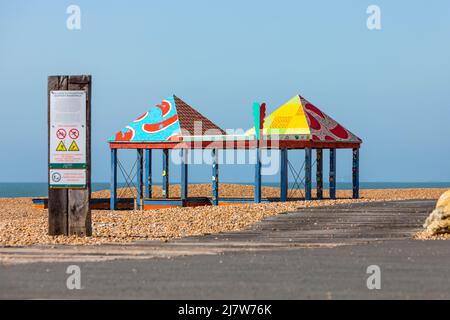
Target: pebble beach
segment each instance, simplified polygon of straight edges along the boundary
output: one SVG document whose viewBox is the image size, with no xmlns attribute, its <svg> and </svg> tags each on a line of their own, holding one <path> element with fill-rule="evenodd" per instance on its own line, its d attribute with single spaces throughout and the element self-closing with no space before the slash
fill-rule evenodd
<svg viewBox="0 0 450 320">
<path fill-rule="evenodd" d="M 308 207 L 321 206 L 330 206 L 347 203 L 415 199 L 437 199 L 447 189 L 421 189 L 370 189 L 360 190 L 361 198 L 357 200 L 351 199 L 351 190 L 337 190 L 337 200 L 292 201 L 283 203 L 278 202 L 255 204 L 251 203 L 227 205 L 214 207 L 209 206 L 190 208 L 176 208 L 141 211 L 130 210 L 126 211 L 92 210 L 93 236 L 84 238 L 47 235 L 47 222 L 48 214 L 46 209 L 33 208 L 31 198 L 0 198 L 0 246 L 54 245 L 58 244 L 75 245 L 95 245 L 109 243 L 123 243 L 141 240 L 159 240 L 166 241 L 172 239 L 189 236 L 242 230 L 263 219 L 272 216 Z M 253 197 L 253 186 L 231 184 L 220 184 L 220 197 Z M 209 196 L 211 192 L 211 185 L 207 184 L 189 185 L 189 196 Z M 263 197 L 279 197 L 279 189 L 271 187 L 263 187 Z M 100 198 L 109 197 L 109 190 L 93 192 L 92 198 Z M 170 189 L 170 195 L 176 197 L 180 195 L 180 185 L 173 185 Z M 130 197 L 134 196 L 131 190 L 119 190 L 119 194 L 123 197 Z M 156 198 L 161 195 L 161 187 L 154 187 L 153 193 Z M 302 193 L 298 190 L 297 194 L 290 194 L 294 197 L 301 197 Z M 325 189 L 324 196 L 328 196 Z"/>
</svg>

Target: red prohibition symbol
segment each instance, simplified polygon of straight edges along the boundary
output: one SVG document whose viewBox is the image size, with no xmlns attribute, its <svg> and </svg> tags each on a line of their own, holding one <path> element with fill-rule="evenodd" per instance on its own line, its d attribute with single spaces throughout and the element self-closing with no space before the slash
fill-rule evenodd
<svg viewBox="0 0 450 320">
<path fill-rule="evenodd" d="M 70 130 L 69 133 L 69 137 L 74 140 L 76 140 L 79 136 L 79 131 L 75 128 L 74 128 Z"/>
<path fill-rule="evenodd" d="M 66 136 L 66 131 L 63 129 L 58 129 L 56 133 L 57 138 L 60 139 L 64 139 Z"/>
</svg>

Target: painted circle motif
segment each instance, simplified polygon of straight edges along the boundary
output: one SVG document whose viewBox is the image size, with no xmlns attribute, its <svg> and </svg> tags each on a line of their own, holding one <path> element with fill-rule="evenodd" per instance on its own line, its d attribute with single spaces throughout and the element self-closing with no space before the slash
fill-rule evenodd
<svg viewBox="0 0 450 320">
<path fill-rule="evenodd" d="M 319 116 L 323 119 L 325 118 L 324 114 L 317 108 L 313 105 L 309 103 L 306 103 L 305 108 L 313 112 Z"/>
<path fill-rule="evenodd" d="M 305 112 L 308 117 L 309 121 L 310 128 L 316 130 L 320 130 L 321 128 L 321 126 L 318 120 L 312 115 L 308 112 Z"/>
<path fill-rule="evenodd" d="M 347 131 L 340 125 L 338 124 L 333 128 L 329 130 L 336 136 L 342 139 L 348 139 L 349 136 Z"/>
<path fill-rule="evenodd" d="M 162 116 L 163 118 L 169 113 L 172 108 L 171 102 L 166 100 L 165 100 L 160 103 L 162 104 L 155 106 L 160 109 L 162 113 Z"/>
<path fill-rule="evenodd" d="M 174 134 L 166 139 L 168 140 L 166 141 L 181 141 L 183 140 L 181 135 L 176 133 L 177 134 Z"/>
<path fill-rule="evenodd" d="M 153 133 L 161 131 L 174 124 L 178 121 L 178 115 L 176 114 L 158 123 L 150 124 L 146 123 L 142 125 L 142 130 L 145 132 L 149 133 Z"/>
<path fill-rule="evenodd" d="M 149 113 L 148 111 L 142 115 L 135 120 L 133 121 L 135 122 L 139 122 L 146 118 Z"/>
<path fill-rule="evenodd" d="M 128 126 L 126 127 L 127 131 L 124 132 L 120 131 L 116 133 L 116 135 L 115 140 L 120 141 L 131 141 L 134 137 L 135 133 L 134 129 Z"/>
</svg>

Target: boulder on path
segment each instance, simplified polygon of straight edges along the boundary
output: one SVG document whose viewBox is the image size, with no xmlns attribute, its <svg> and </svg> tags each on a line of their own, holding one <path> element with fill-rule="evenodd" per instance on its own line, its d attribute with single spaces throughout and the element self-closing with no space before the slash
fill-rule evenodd
<svg viewBox="0 0 450 320">
<path fill-rule="evenodd" d="M 443 194 L 441 196 L 438 201 L 434 210 L 426 220 L 423 226 L 428 233 L 435 235 L 447 233 L 450 233 L 450 189 Z"/>
</svg>

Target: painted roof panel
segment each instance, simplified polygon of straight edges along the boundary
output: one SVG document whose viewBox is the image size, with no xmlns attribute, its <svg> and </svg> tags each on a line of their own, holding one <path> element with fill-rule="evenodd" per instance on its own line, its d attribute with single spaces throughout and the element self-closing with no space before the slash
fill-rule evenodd
<svg viewBox="0 0 450 320">
<path fill-rule="evenodd" d="M 301 96 L 297 95 L 277 109 L 265 118 L 263 135 L 310 135 L 313 141 L 340 142 L 354 142 L 358 143 L 362 142 L 359 138 Z M 256 133 L 254 127 L 245 133 L 253 136 Z"/>
<path fill-rule="evenodd" d="M 179 141 L 183 135 L 201 135 L 206 133 L 210 135 L 217 134 L 224 134 L 223 130 L 175 95 L 172 95 L 139 117 L 130 124 L 110 138 L 108 142 L 156 142 Z"/>
<path fill-rule="evenodd" d="M 355 135 L 325 113 L 301 96 L 300 97 L 301 104 L 305 113 L 306 114 L 313 141 L 340 142 L 345 142 L 360 143 L 363 141 Z"/>
</svg>

